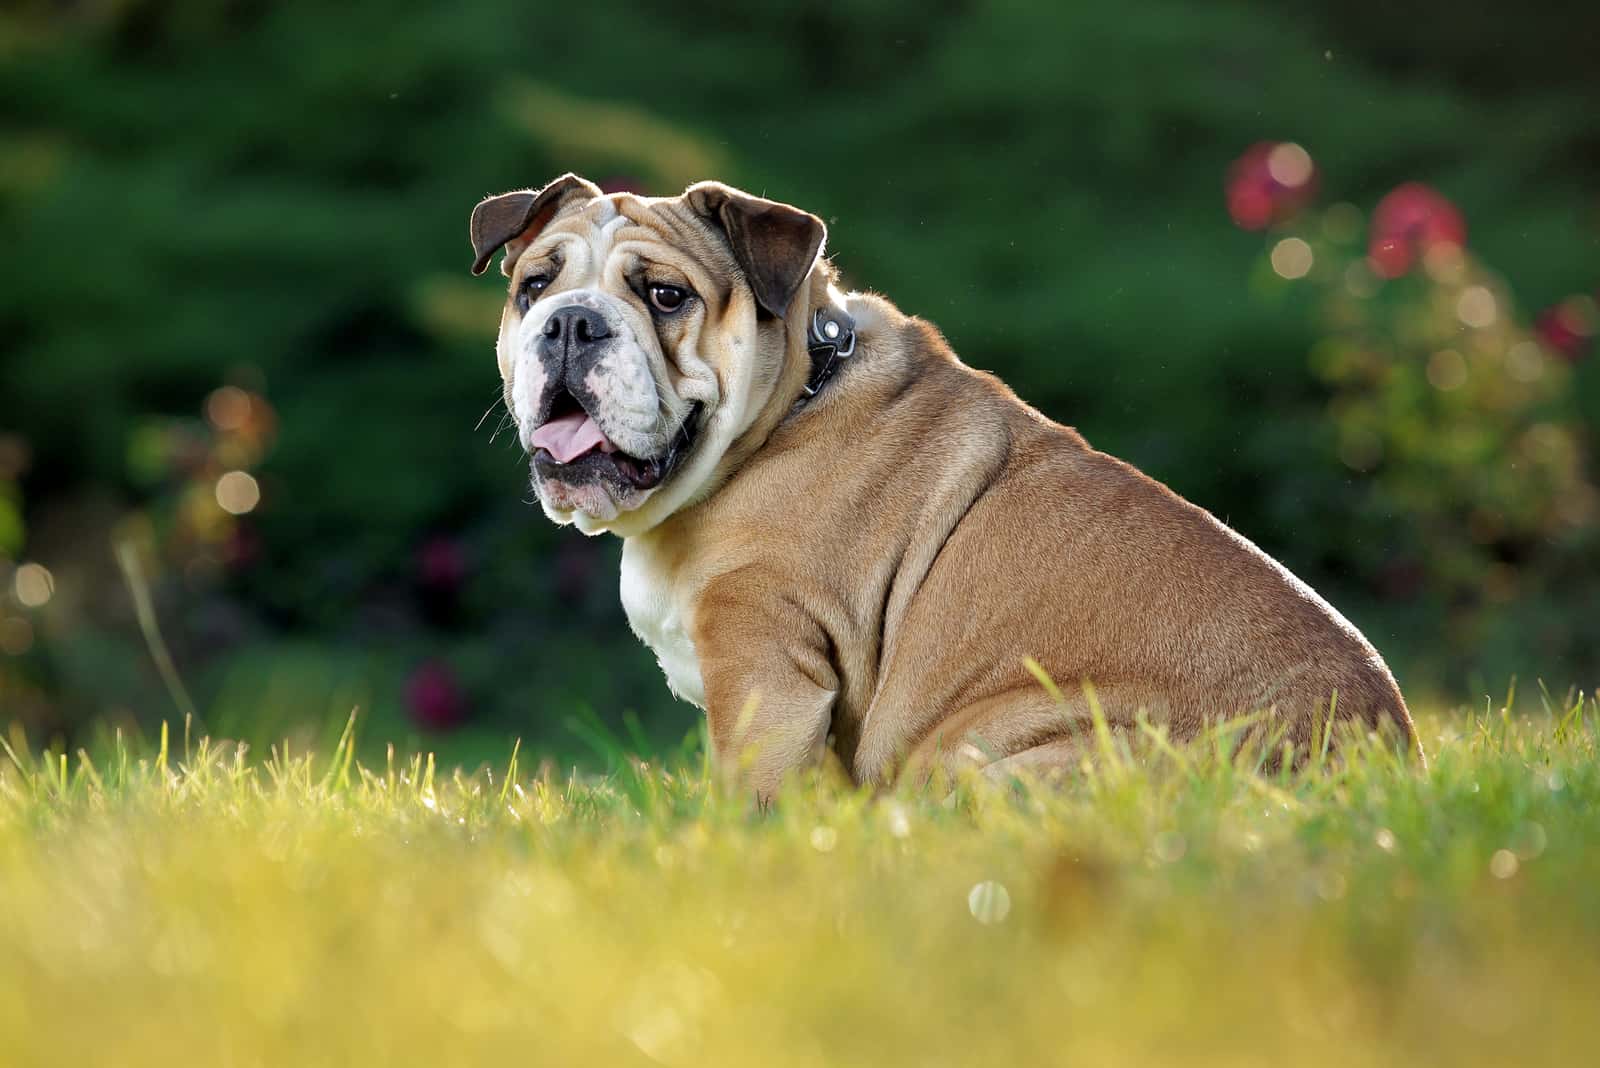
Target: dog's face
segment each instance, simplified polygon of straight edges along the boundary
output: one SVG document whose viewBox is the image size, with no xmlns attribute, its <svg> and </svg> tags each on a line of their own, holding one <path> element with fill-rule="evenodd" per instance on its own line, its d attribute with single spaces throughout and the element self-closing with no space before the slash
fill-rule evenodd
<svg viewBox="0 0 1600 1068">
<path fill-rule="evenodd" d="M 621 193 L 609 195 L 570 174 L 541 190 L 510 193 L 482 201 L 473 212 L 474 273 L 481 273 L 498 249 L 505 248 L 504 270 L 511 281 L 496 346 L 505 398 L 531 462 L 534 485 L 547 516 L 592 534 L 607 529 L 626 536 L 649 529 L 703 493 L 728 450 L 771 399 L 793 350 L 791 305 L 816 263 L 826 233 L 820 220 L 806 213 L 713 183 L 701 183 L 675 198 L 643 198 Z"/>
</svg>

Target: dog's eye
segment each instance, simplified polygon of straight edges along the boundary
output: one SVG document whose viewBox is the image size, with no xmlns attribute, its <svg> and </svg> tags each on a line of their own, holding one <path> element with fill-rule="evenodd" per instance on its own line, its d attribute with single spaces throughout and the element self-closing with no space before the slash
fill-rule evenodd
<svg viewBox="0 0 1600 1068">
<path fill-rule="evenodd" d="M 683 287 L 669 284 L 655 283 L 648 287 L 649 302 L 654 309 L 664 314 L 671 314 L 681 309 L 690 295 L 689 291 Z"/>
<path fill-rule="evenodd" d="M 519 311 L 525 313 L 535 298 L 551 284 L 551 277 L 541 274 L 535 274 L 525 278 L 516 298 Z"/>
</svg>

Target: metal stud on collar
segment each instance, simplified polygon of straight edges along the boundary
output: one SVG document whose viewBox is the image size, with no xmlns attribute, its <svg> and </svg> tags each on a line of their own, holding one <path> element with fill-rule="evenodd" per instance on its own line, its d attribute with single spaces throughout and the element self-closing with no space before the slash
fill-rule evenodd
<svg viewBox="0 0 1600 1068">
<path fill-rule="evenodd" d="M 854 353 L 856 342 L 854 319 L 840 308 L 816 309 L 808 330 L 807 341 L 812 364 L 812 374 L 803 388 L 807 397 L 814 397 L 835 371 L 837 360 L 850 357 Z"/>
</svg>

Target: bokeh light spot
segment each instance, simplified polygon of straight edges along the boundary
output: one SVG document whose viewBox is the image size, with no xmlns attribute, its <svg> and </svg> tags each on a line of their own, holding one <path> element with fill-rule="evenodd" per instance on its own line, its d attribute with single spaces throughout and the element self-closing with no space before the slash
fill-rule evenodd
<svg viewBox="0 0 1600 1068">
<path fill-rule="evenodd" d="M 247 423 L 251 414 L 251 399 L 245 391 L 234 386 L 223 386 L 213 391 L 206 399 L 205 413 L 208 420 L 216 429 L 224 431 L 237 431 Z"/>
<path fill-rule="evenodd" d="M 13 578 L 15 596 L 24 607 L 39 608 L 48 603 L 54 592 L 54 578 L 50 571 L 42 565 L 35 563 L 25 563 L 18 567 Z"/>
<path fill-rule="evenodd" d="M 1269 154 L 1267 164 L 1269 173 L 1274 181 L 1288 188 L 1297 188 L 1304 185 L 1311 178 L 1313 171 L 1313 164 L 1309 153 L 1299 144 L 1286 142 L 1275 146 Z"/>
<path fill-rule="evenodd" d="M 1302 278 L 1310 272 L 1314 262 L 1314 256 L 1310 245 L 1305 241 L 1297 237 L 1290 237 L 1277 242 L 1270 255 L 1271 264 L 1275 272 L 1283 278 L 1292 280 Z"/>
<path fill-rule="evenodd" d="M 1011 903 L 1009 892 L 1003 884 L 990 880 L 974 884 L 968 896 L 968 905 L 970 913 L 980 924 L 991 925 L 1003 922 L 1009 914 Z"/>
<path fill-rule="evenodd" d="M 1476 285 L 1463 290 L 1457 302 L 1457 315 L 1461 322 L 1470 327 L 1479 329 L 1489 327 L 1496 321 L 1498 312 L 1495 297 L 1486 286 Z"/>
<path fill-rule="evenodd" d="M 246 472 L 237 470 L 224 473 L 216 482 L 215 493 L 217 502 L 224 510 L 233 515 L 243 515 L 249 513 L 258 505 L 260 498 L 259 486 L 255 478 Z"/>
<path fill-rule="evenodd" d="M 1502 849 L 1495 852 L 1490 861 L 1489 868 L 1491 873 L 1495 878 L 1503 880 L 1510 879 L 1516 875 L 1520 867 L 1520 863 L 1515 853 L 1507 849 Z"/>
<path fill-rule="evenodd" d="M 1537 858 L 1544 852 L 1548 844 L 1548 835 L 1541 824 L 1531 821 L 1523 824 L 1516 831 L 1512 845 L 1513 851 L 1519 860 L 1525 861 Z"/>
<path fill-rule="evenodd" d="M 1542 376 L 1544 365 L 1544 356 L 1538 344 L 1530 340 L 1525 340 L 1511 346 L 1507 354 L 1507 369 L 1511 376 L 1518 381 L 1529 383 L 1537 381 Z"/>
<path fill-rule="evenodd" d="M 1329 870 L 1319 873 L 1314 880 L 1315 891 L 1320 898 L 1327 901 L 1338 901 L 1344 897 L 1348 888 L 1348 881 L 1342 872 Z"/>
</svg>

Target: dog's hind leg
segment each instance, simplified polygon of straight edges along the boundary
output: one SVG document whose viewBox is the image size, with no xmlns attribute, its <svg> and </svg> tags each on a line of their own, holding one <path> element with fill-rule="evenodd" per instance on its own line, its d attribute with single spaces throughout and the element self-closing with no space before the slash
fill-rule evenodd
<svg viewBox="0 0 1600 1068">
<path fill-rule="evenodd" d="M 1108 732 L 1112 744 L 1122 749 L 1135 729 L 1127 709 L 1138 705 L 1119 693 L 1100 692 L 1096 703 L 1080 690 L 1069 690 L 1060 701 L 1040 689 L 1014 691 L 980 702 L 949 718 L 961 727 L 952 744 L 949 730 L 941 736 L 938 751 L 930 752 L 927 742 L 916 755 L 924 765 L 939 765 L 948 775 L 959 775 L 964 770 L 978 770 L 991 780 L 1004 781 L 1017 775 L 1053 780 L 1078 771 L 1086 758 L 1095 758 L 1102 748 L 1101 728 Z"/>
<path fill-rule="evenodd" d="M 983 777 L 996 782 L 1007 782 L 1015 778 L 1026 778 L 1049 782 L 1057 782 L 1078 771 L 1085 759 L 1095 752 L 1095 743 L 1092 736 L 1074 734 L 1049 741 L 991 762 L 982 768 Z"/>
</svg>

